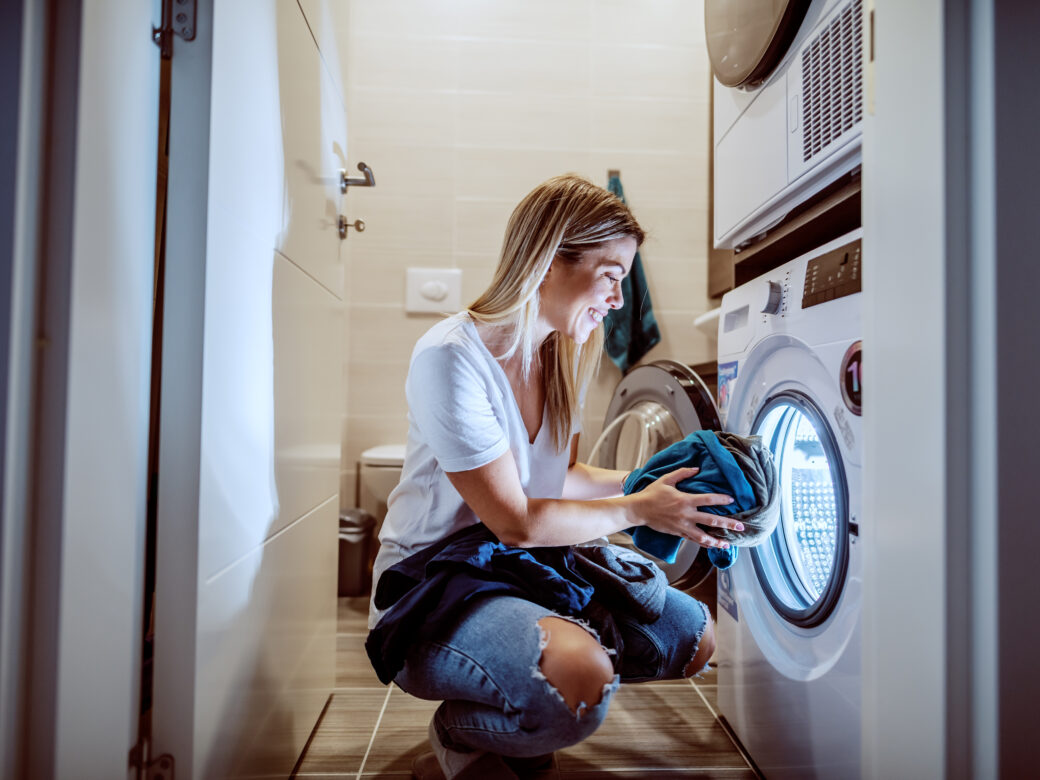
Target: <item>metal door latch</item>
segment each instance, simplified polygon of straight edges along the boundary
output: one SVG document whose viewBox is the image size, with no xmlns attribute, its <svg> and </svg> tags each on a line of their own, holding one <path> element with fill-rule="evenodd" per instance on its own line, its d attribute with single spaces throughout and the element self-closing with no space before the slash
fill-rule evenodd
<svg viewBox="0 0 1040 780">
<path fill-rule="evenodd" d="M 351 224 L 344 215 L 340 215 L 338 219 L 338 228 L 340 239 L 346 239 L 348 228 L 352 227 L 358 232 L 363 232 L 366 227 L 365 222 L 361 219 L 357 219 Z"/>
<path fill-rule="evenodd" d="M 371 168 L 365 162 L 359 162 L 357 168 L 363 174 L 363 178 L 359 177 L 348 177 L 345 169 L 341 169 L 340 174 L 340 185 L 341 193 L 346 193 L 348 186 L 374 187 L 376 184 L 374 174 Z"/>
</svg>

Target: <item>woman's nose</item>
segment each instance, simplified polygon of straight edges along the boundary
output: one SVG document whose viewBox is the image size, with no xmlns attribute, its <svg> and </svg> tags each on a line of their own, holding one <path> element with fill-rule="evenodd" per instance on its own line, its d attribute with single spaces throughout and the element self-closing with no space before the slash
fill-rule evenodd
<svg viewBox="0 0 1040 780">
<path fill-rule="evenodd" d="M 621 309 L 624 303 L 621 281 L 615 282 L 613 289 L 607 300 L 607 304 L 613 309 Z"/>
</svg>

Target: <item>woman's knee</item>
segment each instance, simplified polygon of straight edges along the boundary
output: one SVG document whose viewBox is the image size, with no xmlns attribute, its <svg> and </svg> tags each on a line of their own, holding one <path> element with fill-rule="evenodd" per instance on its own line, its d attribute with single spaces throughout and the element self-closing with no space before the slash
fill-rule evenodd
<svg viewBox="0 0 1040 780">
<path fill-rule="evenodd" d="M 714 653 L 716 646 L 713 624 L 710 618 L 706 618 L 705 628 L 699 640 L 695 654 L 685 668 L 683 673 L 685 677 L 690 677 L 696 674 L 706 667 L 711 657 Z"/>
<path fill-rule="evenodd" d="M 613 666 L 606 651 L 592 634 L 584 628 L 570 620 L 549 616 L 538 621 L 543 634 L 543 645 L 539 666 L 544 677 L 560 694 L 571 711 L 580 714 L 581 704 L 591 708 L 601 701 L 605 687 L 614 680 Z"/>
</svg>

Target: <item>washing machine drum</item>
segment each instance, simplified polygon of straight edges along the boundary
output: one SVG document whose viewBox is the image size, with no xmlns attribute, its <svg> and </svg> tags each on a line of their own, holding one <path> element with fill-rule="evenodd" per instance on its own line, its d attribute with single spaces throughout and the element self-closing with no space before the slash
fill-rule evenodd
<svg viewBox="0 0 1040 780">
<path fill-rule="evenodd" d="M 616 388 L 605 418 L 603 432 L 593 448 L 589 461 L 600 467 L 630 471 L 641 466 L 655 453 L 695 431 L 703 429 L 721 430 L 721 423 L 712 395 L 698 375 L 687 366 L 674 361 L 663 360 L 636 367 L 625 376 Z M 699 584 L 712 572 L 711 564 L 702 548 L 694 542 L 684 541 L 674 563 L 657 562 L 665 572 L 671 584 L 680 588 L 691 588 Z M 623 544 L 631 544 L 626 534 L 618 534 L 610 541 Z"/>
<path fill-rule="evenodd" d="M 793 41 L 812 0 L 705 0 L 705 29 L 708 52 L 713 70 L 720 83 L 728 87 L 752 87 L 764 81 L 784 57 Z"/>
</svg>

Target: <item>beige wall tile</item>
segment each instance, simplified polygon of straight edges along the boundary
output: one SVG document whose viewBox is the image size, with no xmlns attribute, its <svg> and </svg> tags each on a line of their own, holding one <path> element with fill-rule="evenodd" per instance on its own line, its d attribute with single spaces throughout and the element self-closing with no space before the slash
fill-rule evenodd
<svg viewBox="0 0 1040 780">
<path fill-rule="evenodd" d="M 508 219 L 515 206 L 515 202 L 508 201 L 457 199 L 455 209 L 455 250 L 459 252 L 484 254 L 496 258 L 501 247 Z"/>
<path fill-rule="evenodd" d="M 587 56 L 575 56 L 575 45 L 563 42 L 511 41 L 474 39 L 460 42 L 458 83 L 461 90 L 472 90 L 495 93 L 507 93 L 516 97 L 532 95 L 587 95 L 590 88 L 590 64 Z"/>
<path fill-rule="evenodd" d="M 641 363 L 662 358 L 670 358 L 686 364 L 692 364 L 716 359 L 717 353 L 715 341 L 693 325 L 694 315 L 686 311 L 655 310 L 655 314 L 661 330 L 662 340 Z"/>
<path fill-rule="evenodd" d="M 707 233 L 707 218 L 704 212 L 696 208 L 685 205 L 675 206 L 652 204 L 639 208 L 638 217 L 648 234 L 644 251 L 648 257 L 665 256 L 679 257 L 695 253 L 701 254 L 706 251 Z"/>
<path fill-rule="evenodd" d="M 399 414 L 391 415 L 369 415 L 348 417 L 347 432 L 343 461 L 345 469 L 356 469 L 362 452 L 371 447 L 380 445 L 405 443 L 407 439 L 407 423 L 406 414 L 404 410 Z"/>
<path fill-rule="evenodd" d="M 432 196 L 403 196 L 372 191 L 355 213 L 364 215 L 366 227 L 363 237 L 366 249 L 379 250 L 407 250 L 446 253 L 452 250 L 454 211 L 453 200 Z M 357 242 L 361 243 L 362 237 L 357 237 Z"/>
<path fill-rule="evenodd" d="M 455 163 L 453 149 L 449 146 L 434 146 L 412 143 L 393 143 L 384 139 L 366 138 L 354 145 L 357 158 L 363 160 L 371 166 L 377 182 L 376 189 L 349 189 L 345 201 L 348 207 L 363 210 L 370 198 L 386 196 L 418 196 L 442 198 L 452 195 L 455 185 Z M 350 171 L 352 175 L 357 175 L 355 162 L 355 168 Z"/>
<path fill-rule="evenodd" d="M 418 338 L 439 320 L 438 315 L 405 315 L 402 307 L 356 306 L 351 306 L 350 317 L 351 321 L 350 328 L 352 367 L 365 363 L 392 363 L 407 362 Z M 351 382 L 356 384 L 357 378 L 352 375 Z"/>
<path fill-rule="evenodd" d="M 521 2 L 489 2 L 485 0 L 449 0 L 457 16 L 455 31 L 457 35 L 481 38 L 510 39 L 522 39 L 536 41 L 555 41 L 588 42 L 592 33 L 592 0 L 525 0 Z"/>
<path fill-rule="evenodd" d="M 379 142 L 427 147 L 452 145 L 455 131 L 454 114 L 455 94 L 450 92 L 392 91 L 382 88 L 367 88 L 355 87 L 350 89 L 348 100 L 349 133 L 352 148 L 362 155 L 366 142 Z M 402 85 L 402 89 L 409 90 L 409 85 Z"/>
<path fill-rule="evenodd" d="M 451 39 L 407 39 L 385 32 L 381 34 L 355 35 L 349 53 L 349 80 L 352 87 L 424 90 L 452 90 L 458 87 L 458 62 L 459 42 Z"/>
<path fill-rule="evenodd" d="M 451 253 L 424 252 L 413 249 L 394 250 L 386 249 L 367 249 L 357 253 L 350 274 L 347 294 L 350 303 L 361 305 L 401 305 L 404 299 L 405 291 L 406 269 L 410 267 L 437 268 L 450 268 L 455 266 Z"/>
<path fill-rule="evenodd" d="M 356 361 L 352 364 L 352 375 L 354 379 L 354 391 L 351 395 L 347 416 L 380 415 L 394 415 L 406 408 L 405 385 L 408 369 L 407 355 L 406 359 L 399 362 L 385 362 L 375 363 Z"/>
<path fill-rule="evenodd" d="M 486 148 L 584 149 L 588 147 L 590 135 L 591 98 L 583 95 L 574 96 L 526 95 L 522 99 L 512 95 L 466 93 L 457 96 L 456 109 L 457 143 L 461 146 L 472 146 Z"/>
<path fill-rule="evenodd" d="M 594 98 L 591 105 L 592 127 L 591 143 L 595 149 L 656 151 L 661 152 L 683 152 L 691 149 L 691 139 L 696 137 L 697 129 L 705 122 L 705 110 L 698 101 L 680 99 Z"/>
<path fill-rule="evenodd" d="M 342 470 L 340 473 L 340 509 L 341 511 L 358 506 L 357 470 L 355 466 L 349 470 Z"/>
<path fill-rule="evenodd" d="M 642 258 L 650 296 L 650 300 L 654 310 L 685 310 L 698 313 L 705 310 L 707 303 L 707 274 L 705 264 L 692 257 L 671 261 L 657 257 L 651 258 L 645 254 Z"/>
<path fill-rule="evenodd" d="M 456 253 L 455 258 L 456 267 L 462 269 L 462 306 L 466 307 L 487 289 L 491 282 L 498 259 L 498 249 L 493 252 L 471 253 Z"/>
<path fill-rule="evenodd" d="M 589 167 L 589 153 L 582 150 L 471 148 L 463 147 L 454 151 L 456 196 L 462 198 L 489 198 L 503 200 L 514 206 L 533 188 L 550 177 L 569 172 L 582 172 Z"/>
<path fill-rule="evenodd" d="M 672 98 L 683 99 L 707 98 L 709 62 L 704 49 L 655 46 L 651 45 L 639 46 L 595 43 L 591 48 L 591 92 L 598 97 Z M 700 89 L 691 94 L 694 85 L 702 85 Z"/>
<path fill-rule="evenodd" d="M 609 169 L 619 170 L 626 201 L 637 217 L 641 220 L 641 208 L 651 205 L 660 205 L 668 207 L 685 206 L 695 206 L 706 201 L 707 180 L 704 174 L 707 164 L 707 153 L 635 151 L 618 150 L 614 151 L 592 151 L 589 156 L 593 170 L 601 171 L 593 180 L 606 186 L 605 172 Z"/>
<path fill-rule="evenodd" d="M 603 43 L 632 44 L 647 44 L 700 47 L 704 46 L 704 29 L 703 25 L 704 3 L 685 0 L 646 0 L 634 3 L 629 0 L 594 0 L 593 13 L 593 40 Z"/>
<path fill-rule="evenodd" d="M 458 11 L 456 2 L 432 2 L 428 0 L 351 0 L 351 32 L 357 37 L 369 34 L 380 35 L 392 34 L 404 38 L 417 38 L 424 39 L 453 36 L 458 28 Z"/>
</svg>

